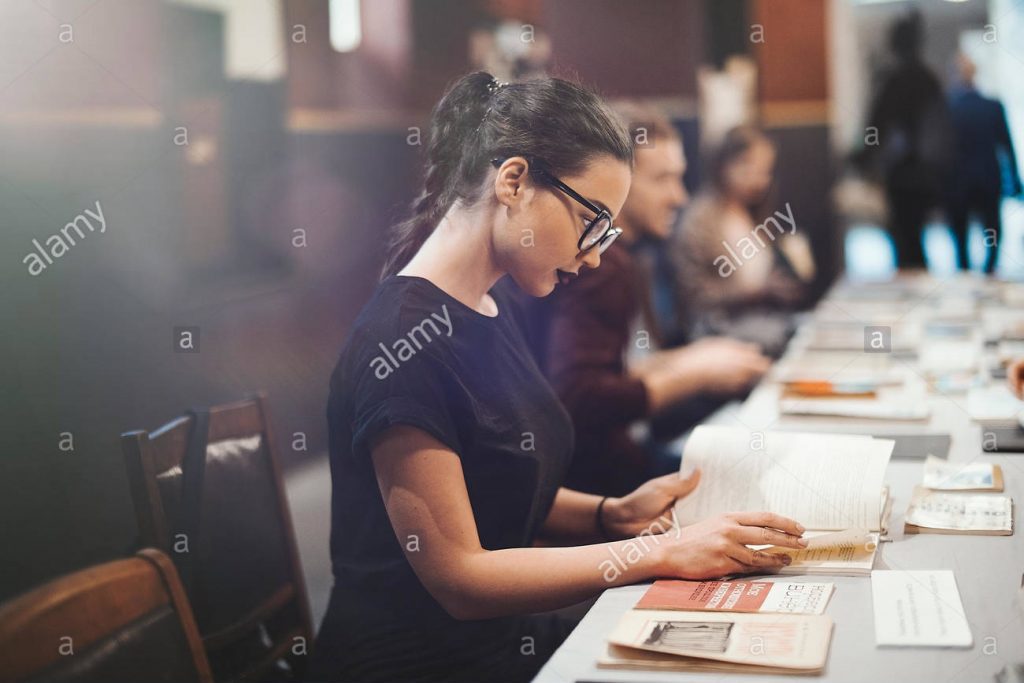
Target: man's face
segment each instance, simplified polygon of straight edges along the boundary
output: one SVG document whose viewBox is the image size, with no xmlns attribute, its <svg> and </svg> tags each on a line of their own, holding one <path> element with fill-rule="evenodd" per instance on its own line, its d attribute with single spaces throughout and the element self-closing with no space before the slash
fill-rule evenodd
<svg viewBox="0 0 1024 683">
<path fill-rule="evenodd" d="M 640 236 L 644 235 L 661 239 L 669 237 L 677 212 L 688 202 L 688 194 L 683 184 L 683 175 L 687 169 L 681 141 L 674 138 L 656 138 L 651 146 L 641 146 L 636 149 L 633 181 L 625 204 L 621 212 L 623 224 Z"/>
</svg>

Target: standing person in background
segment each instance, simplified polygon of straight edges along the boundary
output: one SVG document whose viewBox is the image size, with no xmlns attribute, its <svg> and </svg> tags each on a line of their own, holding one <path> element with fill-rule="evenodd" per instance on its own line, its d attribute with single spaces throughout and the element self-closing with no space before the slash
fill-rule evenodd
<svg viewBox="0 0 1024 683">
<path fill-rule="evenodd" d="M 869 118 L 867 139 L 877 139 L 877 147 L 867 147 L 881 172 L 888 204 L 890 233 L 894 242 L 898 267 L 925 267 L 922 233 L 930 212 L 939 207 L 950 154 L 951 139 L 945 101 L 939 81 L 922 60 L 920 54 L 923 41 L 923 31 L 920 14 L 914 11 L 895 22 L 890 30 L 890 46 L 896 58 L 895 66 L 884 77 Z"/>
<path fill-rule="evenodd" d="M 957 244 L 959 267 L 968 271 L 968 222 L 971 213 L 976 213 L 982 224 L 986 251 L 982 272 L 990 275 L 995 270 L 1001 235 L 1001 198 L 1003 190 L 1000 156 L 1005 160 L 1009 184 L 1007 195 L 1021 194 L 1021 183 L 1004 108 L 999 101 L 982 96 L 974 86 L 976 68 L 972 60 L 961 52 L 957 57 L 959 84 L 951 90 L 949 106 L 955 142 L 948 197 L 948 211 L 951 228 Z"/>
<path fill-rule="evenodd" d="M 793 328 L 791 312 L 806 299 L 806 283 L 813 277 L 814 267 L 808 244 L 802 235 L 796 234 L 796 218 L 789 203 L 758 225 L 756 215 L 772 184 L 776 154 L 774 146 L 764 133 L 752 126 L 739 126 L 729 131 L 709 157 L 706 183 L 687 212 L 672 249 L 672 259 L 676 268 L 679 299 L 693 309 L 694 333 L 698 335 L 719 334 L 757 343 L 772 355 L 780 354 Z"/>
<path fill-rule="evenodd" d="M 770 366 L 755 346 L 724 338 L 707 338 L 682 348 L 658 350 L 660 335 L 651 312 L 651 278 L 633 253 L 639 239 L 665 240 L 688 197 L 682 181 L 686 165 L 681 139 L 672 124 L 657 110 L 630 103 L 616 108 L 636 141 L 633 182 L 619 218 L 622 235 L 602 256 L 602 267 L 587 273 L 545 302 L 548 319 L 544 366 L 548 376 L 573 419 L 577 442 L 567 482 L 576 489 L 606 495 L 622 494 L 649 478 L 679 469 L 679 455 L 634 440 L 630 427 L 691 399 L 718 405 L 708 394 L 732 397 L 750 388 Z M 647 354 L 630 353 L 650 349 Z"/>
</svg>

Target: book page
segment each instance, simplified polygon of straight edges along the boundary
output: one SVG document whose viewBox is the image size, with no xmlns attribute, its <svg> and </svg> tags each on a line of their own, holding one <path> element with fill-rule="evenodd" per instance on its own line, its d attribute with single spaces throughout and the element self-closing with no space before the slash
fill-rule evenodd
<svg viewBox="0 0 1024 683">
<path fill-rule="evenodd" d="M 669 654 L 746 664 L 816 670 L 825 666 L 832 629 L 832 620 L 824 615 L 758 614 L 645 610 L 629 610 L 608 639 L 613 644 Z"/>
<path fill-rule="evenodd" d="M 769 511 L 794 519 L 808 529 L 835 530 L 858 528 L 876 531 L 880 529 L 880 506 L 885 472 L 895 442 L 862 436 L 780 432 L 750 432 L 737 428 L 702 426 L 695 429 L 687 441 L 682 462 L 700 468 L 702 472 L 700 484 L 692 493 L 677 502 L 675 511 L 679 524 L 686 525 L 722 513 L 742 511 Z"/>
<path fill-rule="evenodd" d="M 873 567 L 879 541 L 879 535 L 862 529 L 851 529 L 838 532 L 821 534 L 810 533 L 805 535 L 808 541 L 808 546 L 802 550 L 774 546 L 762 548 L 767 552 L 774 554 L 788 554 L 792 559 L 791 564 L 777 571 L 781 574 L 814 574 L 867 575 Z"/>
</svg>

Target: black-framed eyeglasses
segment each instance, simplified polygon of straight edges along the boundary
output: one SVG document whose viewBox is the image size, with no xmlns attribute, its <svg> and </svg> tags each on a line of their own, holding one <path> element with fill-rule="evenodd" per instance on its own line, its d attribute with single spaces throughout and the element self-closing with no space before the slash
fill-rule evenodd
<svg viewBox="0 0 1024 683">
<path fill-rule="evenodd" d="M 577 246 L 580 252 L 586 252 L 596 247 L 599 254 L 604 252 L 615 240 L 622 233 L 622 229 L 612 225 L 612 218 L 610 213 L 594 204 L 537 163 L 530 161 L 530 172 L 541 176 L 550 184 L 595 214 L 589 221 L 578 241 Z M 496 158 L 491 160 L 492 166 L 499 167 L 503 160 Z"/>
</svg>

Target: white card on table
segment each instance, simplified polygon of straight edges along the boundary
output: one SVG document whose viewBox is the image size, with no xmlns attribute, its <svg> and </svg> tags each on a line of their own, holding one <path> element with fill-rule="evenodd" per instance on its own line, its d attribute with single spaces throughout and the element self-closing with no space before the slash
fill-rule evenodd
<svg viewBox="0 0 1024 683">
<path fill-rule="evenodd" d="M 871 575 L 876 644 L 880 646 L 903 646 L 970 647 L 973 641 L 953 572 L 949 570 L 874 570 Z"/>
</svg>

